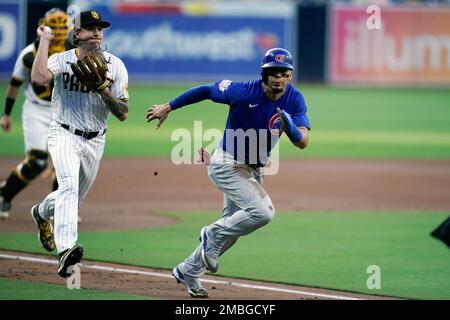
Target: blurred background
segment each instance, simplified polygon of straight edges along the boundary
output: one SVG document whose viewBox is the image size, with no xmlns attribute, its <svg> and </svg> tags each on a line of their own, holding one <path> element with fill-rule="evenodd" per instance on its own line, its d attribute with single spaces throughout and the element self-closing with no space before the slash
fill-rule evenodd
<svg viewBox="0 0 450 320">
<path fill-rule="evenodd" d="M 171 81 L 214 80 L 229 77 L 243 80 L 254 78 L 258 73 L 261 57 L 266 50 L 273 47 L 283 47 L 291 50 L 296 59 L 296 80 L 305 83 L 321 83 L 363 85 L 399 85 L 403 86 L 428 85 L 448 86 L 450 82 L 450 14 L 449 1 L 294 1 L 236 0 L 232 1 L 116 0 L 111 1 L 101 0 L 88 1 L 80 0 L 1 0 L 0 5 L 0 79 L 8 79 L 18 52 L 35 38 L 37 22 L 49 8 L 58 7 L 65 10 L 72 5 L 79 6 L 81 10 L 95 9 L 101 12 L 105 19 L 112 22 L 112 27 L 105 31 L 107 49 L 124 60 L 132 80 L 167 80 Z M 365 9 L 372 4 L 380 5 L 382 20 L 381 30 L 369 30 L 365 24 L 369 16 Z"/>
</svg>

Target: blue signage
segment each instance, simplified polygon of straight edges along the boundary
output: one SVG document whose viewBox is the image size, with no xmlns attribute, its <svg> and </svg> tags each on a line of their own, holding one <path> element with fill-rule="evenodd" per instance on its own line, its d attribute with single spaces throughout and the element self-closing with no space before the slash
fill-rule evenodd
<svg viewBox="0 0 450 320">
<path fill-rule="evenodd" d="M 124 13 L 114 9 L 110 6 L 97 7 L 103 18 L 111 23 L 111 27 L 105 30 L 105 39 L 104 44 L 107 50 L 121 58 L 127 67 L 131 79 L 178 80 L 222 79 L 229 77 L 241 80 L 251 79 L 259 75 L 261 59 L 265 51 L 274 47 L 282 47 L 292 50 L 293 24 L 290 17 L 258 16 L 216 16 L 150 13 L 142 14 Z"/>
<path fill-rule="evenodd" d="M 15 1 L 1 2 L 0 5 L 0 78 L 8 78 L 11 74 L 13 70 L 15 61 L 20 51 L 22 33 L 21 8 L 21 1 Z"/>
</svg>

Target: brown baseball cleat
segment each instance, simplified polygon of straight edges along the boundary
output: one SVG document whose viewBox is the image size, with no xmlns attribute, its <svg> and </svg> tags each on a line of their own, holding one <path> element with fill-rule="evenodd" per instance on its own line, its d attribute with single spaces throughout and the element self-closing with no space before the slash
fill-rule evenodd
<svg viewBox="0 0 450 320">
<path fill-rule="evenodd" d="M 38 238 L 45 250 L 50 251 L 48 252 L 54 251 L 56 247 L 54 239 L 54 235 L 52 226 L 50 222 L 46 221 L 40 217 L 38 210 L 39 204 L 36 205 L 31 208 L 31 215 L 33 219 L 38 227 L 39 231 L 38 232 Z"/>
</svg>

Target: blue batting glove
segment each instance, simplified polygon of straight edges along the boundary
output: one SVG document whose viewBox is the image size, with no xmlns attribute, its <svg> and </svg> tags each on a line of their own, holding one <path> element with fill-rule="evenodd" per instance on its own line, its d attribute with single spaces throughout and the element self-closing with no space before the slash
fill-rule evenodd
<svg viewBox="0 0 450 320">
<path fill-rule="evenodd" d="M 295 143 L 299 142 L 302 138 L 302 134 L 293 121 L 291 115 L 285 111 L 281 110 L 280 118 L 282 122 L 283 128 L 291 142 Z"/>
</svg>

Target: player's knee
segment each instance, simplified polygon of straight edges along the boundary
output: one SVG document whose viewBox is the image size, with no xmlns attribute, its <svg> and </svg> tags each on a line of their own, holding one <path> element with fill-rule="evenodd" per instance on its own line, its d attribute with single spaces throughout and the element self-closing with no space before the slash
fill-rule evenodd
<svg viewBox="0 0 450 320">
<path fill-rule="evenodd" d="M 262 222 L 265 224 L 267 224 L 272 221 L 275 212 L 273 208 L 268 207 L 264 207 L 266 208 L 262 209 Z"/>
<path fill-rule="evenodd" d="M 264 204 L 256 206 L 253 210 L 251 210 L 253 218 L 262 226 L 265 225 L 272 221 L 273 218 L 275 213 L 275 210 L 272 204 Z"/>
<path fill-rule="evenodd" d="M 72 177 L 68 176 L 65 176 L 67 177 L 63 177 L 60 181 L 58 181 L 59 186 L 58 187 L 58 192 L 67 196 L 71 194 L 78 194 L 78 181 Z"/>
<path fill-rule="evenodd" d="M 275 209 L 269 197 L 265 197 L 260 206 L 260 210 L 262 217 L 263 222 L 266 224 L 272 221 L 273 218 L 275 214 Z"/>
<path fill-rule="evenodd" d="M 271 202 L 270 205 L 269 203 L 267 207 L 268 209 L 268 213 L 270 217 L 270 220 L 272 220 L 275 214 L 275 208 L 273 204 Z"/>
<path fill-rule="evenodd" d="M 27 158 L 23 161 L 18 169 L 18 171 L 23 178 L 30 181 L 38 176 L 47 168 L 48 164 L 48 152 L 40 150 L 32 150 L 28 152 Z"/>
</svg>

